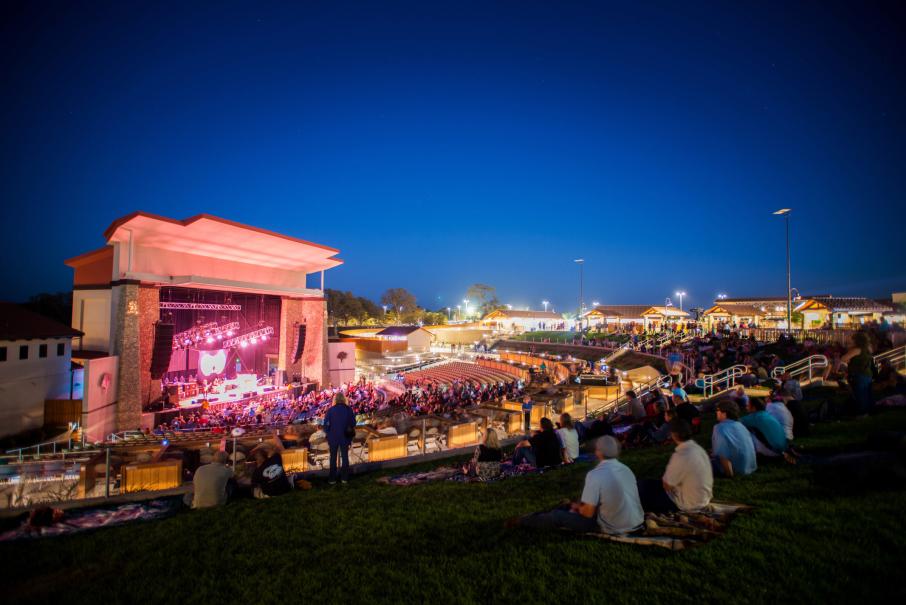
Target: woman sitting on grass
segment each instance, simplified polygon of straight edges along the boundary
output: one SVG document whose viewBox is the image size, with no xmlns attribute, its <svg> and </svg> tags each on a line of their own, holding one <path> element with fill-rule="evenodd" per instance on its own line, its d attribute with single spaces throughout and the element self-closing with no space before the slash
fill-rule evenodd
<svg viewBox="0 0 906 605">
<path fill-rule="evenodd" d="M 496 430 L 489 428 L 484 443 L 479 445 L 476 449 L 472 459 L 467 466 L 466 474 L 483 480 L 487 480 L 496 477 L 500 474 L 500 465 L 503 458 L 503 454 L 499 442 Z"/>
</svg>

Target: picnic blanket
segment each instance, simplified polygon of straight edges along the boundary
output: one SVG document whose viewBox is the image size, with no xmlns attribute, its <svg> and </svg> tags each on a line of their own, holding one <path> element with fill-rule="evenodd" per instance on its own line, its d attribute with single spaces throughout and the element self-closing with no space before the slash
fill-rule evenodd
<svg viewBox="0 0 906 605">
<path fill-rule="evenodd" d="M 0 534 L 0 542 L 21 539 L 54 536 L 74 533 L 102 527 L 110 527 L 138 520 L 159 519 L 175 513 L 180 507 L 179 499 L 156 499 L 148 502 L 122 504 L 117 506 L 65 511 L 47 509 L 48 516 L 52 515 L 52 522 L 37 524 L 33 522 L 34 513 L 18 527 Z"/>
<path fill-rule="evenodd" d="M 620 535 L 612 535 L 596 532 L 585 534 L 600 539 L 615 542 L 660 547 L 675 551 L 706 543 L 724 533 L 732 519 L 740 512 L 751 510 L 750 506 L 732 503 L 712 502 L 707 509 L 696 513 L 679 512 L 663 514 L 645 513 L 645 528 L 632 534 Z"/>
</svg>

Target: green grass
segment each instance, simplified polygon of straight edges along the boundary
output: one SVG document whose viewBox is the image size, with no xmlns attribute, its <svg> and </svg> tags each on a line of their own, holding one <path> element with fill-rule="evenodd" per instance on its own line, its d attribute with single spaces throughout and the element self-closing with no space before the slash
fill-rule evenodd
<svg viewBox="0 0 906 605">
<path fill-rule="evenodd" d="M 373 474 L 336 489 L 324 486 L 266 501 L 238 501 L 222 509 L 182 513 L 172 518 L 56 539 L 0 545 L 5 602 L 47 602 L 65 597 L 67 603 L 259 603 L 300 601 L 357 603 L 378 602 L 458 603 L 529 602 L 585 603 L 688 602 L 859 602 L 870 603 L 904 592 L 898 571 L 906 561 L 906 491 L 870 492 L 855 496 L 834 495 L 812 484 L 809 467 L 765 467 L 749 478 L 716 481 L 715 497 L 755 505 L 755 511 L 736 518 L 725 535 L 707 545 L 677 553 L 562 534 L 503 529 L 505 518 L 553 506 L 562 499 L 578 496 L 587 466 L 488 484 L 435 483 L 406 488 L 377 485 Z M 811 448 L 843 447 L 862 442 L 870 431 L 882 428 L 906 429 L 906 412 L 892 412 L 871 419 L 821 425 L 805 445 Z M 623 460 L 641 477 L 659 477 L 672 449 L 664 447 L 626 452 Z"/>
</svg>

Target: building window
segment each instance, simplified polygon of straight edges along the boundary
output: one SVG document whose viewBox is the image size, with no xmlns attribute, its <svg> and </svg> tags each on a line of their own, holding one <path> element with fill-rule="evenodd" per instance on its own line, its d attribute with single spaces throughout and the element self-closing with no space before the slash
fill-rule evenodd
<svg viewBox="0 0 906 605">
<path fill-rule="evenodd" d="M 22 360 L 27 360 L 28 358 L 28 345 L 20 345 L 19 350 L 19 359 Z"/>
<path fill-rule="evenodd" d="M 39 347 L 39 357 L 42 358 L 46 358 L 48 354 L 48 345 L 46 344 L 40 344 Z"/>
<path fill-rule="evenodd" d="M 7 359 L 7 347 L 3 346 L 4 347 L 0 347 L 0 362 L 5 362 Z"/>
<path fill-rule="evenodd" d="M 57 346 L 57 356 L 63 356 L 65 353 L 65 343 L 58 343 Z"/>
</svg>

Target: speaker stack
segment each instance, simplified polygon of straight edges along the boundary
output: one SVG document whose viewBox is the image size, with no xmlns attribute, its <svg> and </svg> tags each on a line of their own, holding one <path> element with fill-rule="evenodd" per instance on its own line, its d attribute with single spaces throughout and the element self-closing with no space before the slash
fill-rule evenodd
<svg viewBox="0 0 906 605">
<path fill-rule="evenodd" d="M 155 334 L 151 362 L 150 373 L 152 379 L 160 379 L 167 371 L 169 367 L 173 348 L 173 339 L 175 328 L 174 324 L 158 322 L 155 325 Z"/>
<path fill-rule="evenodd" d="M 294 352 L 293 363 L 297 363 L 301 359 L 305 346 L 306 324 L 300 324 L 298 327 L 298 331 L 296 337 L 295 347 Z"/>
</svg>

